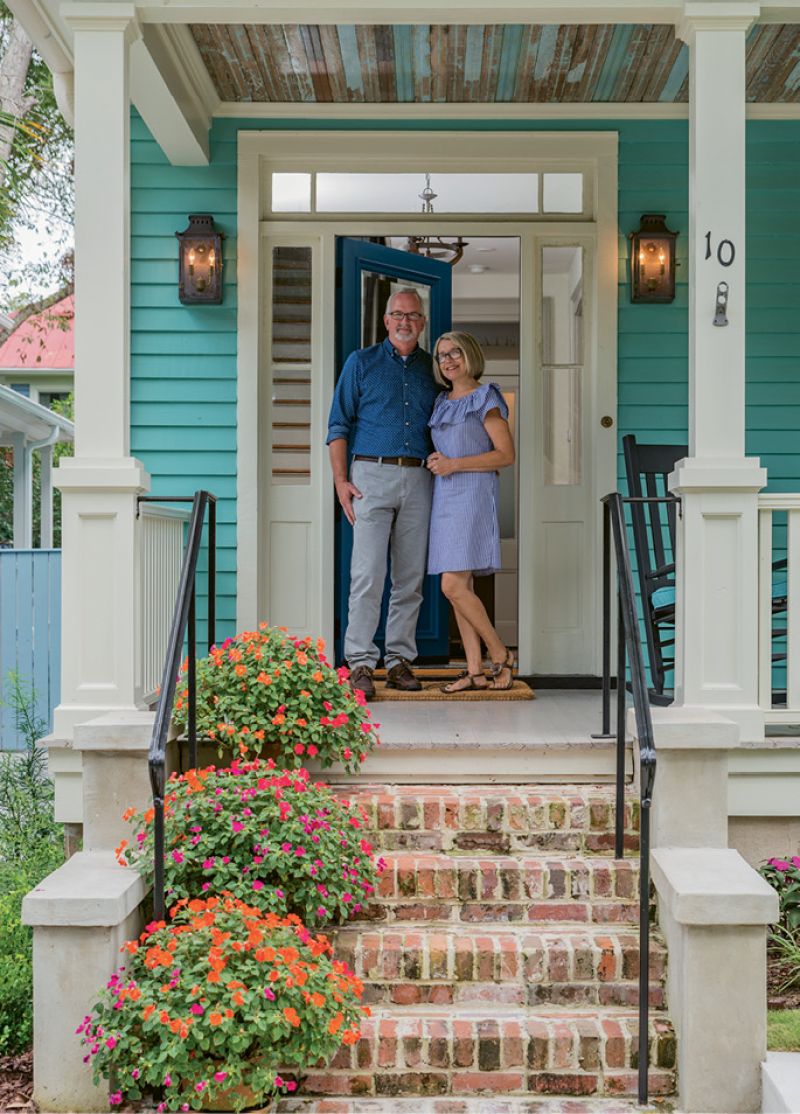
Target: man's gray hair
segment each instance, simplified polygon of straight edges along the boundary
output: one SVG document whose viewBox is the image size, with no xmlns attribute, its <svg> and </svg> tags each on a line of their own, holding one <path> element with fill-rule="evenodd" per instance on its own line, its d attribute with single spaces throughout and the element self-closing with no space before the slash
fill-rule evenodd
<svg viewBox="0 0 800 1114">
<path fill-rule="evenodd" d="M 411 287 L 406 287 L 394 291 L 387 300 L 385 314 L 389 314 L 392 309 L 392 303 L 394 299 L 401 295 L 410 295 L 415 297 L 418 303 L 421 312 L 424 314 L 425 308 L 422 298 L 418 289 Z"/>
</svg>

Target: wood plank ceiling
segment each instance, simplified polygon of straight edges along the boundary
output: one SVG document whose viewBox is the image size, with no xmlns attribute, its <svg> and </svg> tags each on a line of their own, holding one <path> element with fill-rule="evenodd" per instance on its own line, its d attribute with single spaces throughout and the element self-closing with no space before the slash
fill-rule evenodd
<svg viewBox="0 0 800 1114">
<path fill-rule="evenodd" d="M 688 100 L 688 51 L 669 25 L 328 25 L 277 25 L 192 25 L 191 31 L 220 97 L 227 102 L 322 103 L 439 103 L 684 102 Z M 753 28 L 747 40 L 747 100 L 753 102 L 800 103 L 800 25 L 761 25 Z"/>
</svg>

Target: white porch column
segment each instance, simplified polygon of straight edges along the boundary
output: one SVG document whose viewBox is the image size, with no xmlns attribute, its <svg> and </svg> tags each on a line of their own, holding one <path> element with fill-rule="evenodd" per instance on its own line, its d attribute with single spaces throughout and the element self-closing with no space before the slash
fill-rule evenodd
<svg viewBox="0 0 800 1114">
<path fill-rule="evenodd" d="M 15 549 L 31 548 L 33 544 L 32 535 L 32 460 L 25 433 L 13 433 L 11 437 L 13 453 L 13 543 Z"/>
<path fill-rule="evenodd" d="M 740 724 L 742 740 L 763 738 L 763 716 L 758 706 L 757 615 L 758 560 L 757 543 L 757 493 L 767 478 L 757 459 L 744 456 L 745 416 L 745 37 L 760 8 L 756 2 L 687 2 L 679 33 L 690 46 L 689 323 L 689 458 L 679 463 L 672 477 L 671 488 L 681 496 L 683 511 L 677 551 L 678 611 L 676 618 L 676 705 L 712 708 Z M 727 325 L 714 325 L 719 283 L 727 284 Z"/>
<path fill-rule="evenodd" d="M 75 724 L 109 711 L 132 711 L 140 706 L 136 665 L 138 610 L 138 565 L 136 549 L 136 496 L 149 488 L 149 480 L 140 462 L 129 456 L 130 250 L 129 49 L 139 32 L 132 3 L 76 3 L 61 8 L 74 31 L 75 85 L 76 298 L 75 317 L 75 457 L 60 464 L 55 479 L 62 492 L 62 670 L 61 703 L 55 712 L 54 735 L 70 739 Z"/>
</svg>

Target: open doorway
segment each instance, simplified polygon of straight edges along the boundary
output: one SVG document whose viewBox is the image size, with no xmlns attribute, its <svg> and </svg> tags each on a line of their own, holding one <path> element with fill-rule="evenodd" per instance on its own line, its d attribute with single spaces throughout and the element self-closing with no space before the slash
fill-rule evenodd
<svg viewBox="0 0 800 1114">
<path fill-rule="evenodd" d="M 367 243 L 404 253 L 410 264 L 426 256 L 449 264 L 452 283 L 449 323 L 437 326 L 431 318 L 429 332 L 419 342 L 430 351 L 439 333 L 448 327 L 471 333 L 479 342 L 487 359 L 483 379 L 498 385 L 509 407 L 509 419 L 516 442 L 518 438 L 520 375 L 520 242 L 518 237 L 459 236 L 447 235 L 445 245 L 460 242 L 459 252 L 448 251 L 436 237 L 412 235 L 362 238 Z M 518 536 L 519 532 L 518 463 L 500 473 L 500 524 L 502 571 L 476 580 L 476 589 L 506 646 L 517 648 L 519 636 Z M 375 269 L 363 268 L 346 296 L 357 301 L 358 329 L 349 331 L 350 339 L 344 347 L 363 346 L 379 343 L 384 339 L 383 310 L 392 291 L 415 283 Z M 418 628 L 419 664 L 461 663 L 465 655 L 453 614 L 446 609 L 436 637 L 430 628 L 435 618 L 435 601 L 425 601 Z M 345 577 L 337 575 L 337 584 L 341 584 L 336 611 L 338 645 L 346 619 Z M 348 545 L 339 545 L 339 566 L 342 573 Z M 427 309 L 429 293 L 423 276 L 420 292 Z M 425 589 L 442 602 L 437 583 Z M 347 354 L 341 345 L 337 362 L 340 368 Z"/>
</svg>

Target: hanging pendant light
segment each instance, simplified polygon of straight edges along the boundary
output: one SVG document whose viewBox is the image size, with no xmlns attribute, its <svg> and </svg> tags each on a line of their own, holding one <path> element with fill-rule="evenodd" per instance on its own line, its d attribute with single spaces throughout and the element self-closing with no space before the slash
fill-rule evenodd
<svg viewBox="0 0 800 1114">
<path fill-rule="evenodd" d="M 460 261 L 468 244 L 460 235 L 453 241 L 448 241 L 440 237 L 427 235 L 423 236 L 417 235 L 407 237 L 406 250 L 411 253 L 434 259 L 439 259 L 454 266 Z M 434 210 L 433 202 L 438 196 L 431 186 L 431 173 L 425 173 L 425 186 L 418 196 L 422 202 L 422 213 L 426 215 L 433 214 Z"/>
</svg>

